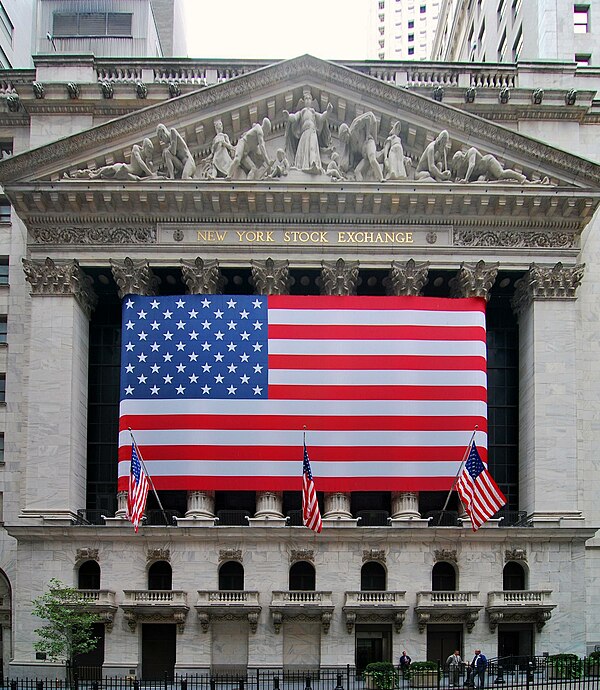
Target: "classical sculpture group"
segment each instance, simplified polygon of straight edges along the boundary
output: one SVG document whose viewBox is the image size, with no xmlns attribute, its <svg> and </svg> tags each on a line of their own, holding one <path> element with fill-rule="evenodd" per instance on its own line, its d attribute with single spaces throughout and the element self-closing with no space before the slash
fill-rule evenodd
<svg viewBox="0 0 600 690">
<path fill-rule="evenodd" d="M 332 182 L 353 181 L 396 182 L 411 181 L 471 183 L 476 182 L 512 182 L 522 184 L 534 182 L 517 170 L 506 168 L 492 154 L 483 154 L 475 147 L 457 149 L 451 156 L 453 146 L 448 132 L 444 129 L 427 145 L 419 156 L 406 156 L 402 138 L 402 121 L 393 120 L 387 138 L 380 137 L 378 119 L 371 110 L 358 115 L 348 124 L 342 121 L 337 128 L 337 139 L 332 136 L 332 119 L 333 107 L 330 102 L 321 112 L 309 89 L 305 89 L 294 113 L 283 109 L 284 141 L 271 156 L 266 143 L 274 128 L 268 117 L 254 124 L 233 145 L 219 118 L 213 122 L 215 132 L 207 155 L 194 157 L 182 135 L 175 129 L 158 124 L 155 135 L 156 144 L 149 138 L 133 146 L 130 160 L 100 167 L 75 170 L 64 175 L 71 179 L 101 179 L 128 180 L 157 179 L 254 180 L 287 178 L 294 181 L 327 180 Z M 546 179 L 536 182 L 548 183 Z"/>
</svg>

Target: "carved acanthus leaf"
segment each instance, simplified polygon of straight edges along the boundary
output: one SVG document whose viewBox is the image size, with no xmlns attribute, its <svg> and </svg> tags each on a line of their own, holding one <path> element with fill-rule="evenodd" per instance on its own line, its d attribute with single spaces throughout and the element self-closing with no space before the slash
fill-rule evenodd
<svg viewBox="0 0 600 690">
<path fill-rule="evenodd" d="M 190 293 L 195 295 L 208 294 L 222 294 L 224 283 L 224 278 L 221 273 L 218 260 L 213 260 L 205 261 L 198 256 L 194 261 L 181 260 L 182 273 L 183 279 L 187 286 Z"/>
<path fill-rule="evenodd" d="M 542 299 L 551 299 L 572 300 L 576 299 L 576 292 L 582 280 L 586 264 L 578 264 L 571 267 L 566 267 L 559 261 L 555 266 L 550 267 L 531 264 L 529 270 L 515 285 L 515 292 L 512 302 L 513 308 L 518 315 L 535 300 Z"/>
<path fill-rule="evenodd" d="M 321 280 L 321 293 L 325 295 L 355 295 L 358 281 L 359 261 L 355 261 L 347 262 L 340 258 L 335 262 L 330 262 L 322 261 Z"/>
<path fill-rule="evenodd" d="M 290 287 L 289 264 L 288 260 L 274 260 L 269 258 L 262 262 L 251 259 L 251 266 L 252 274 L 251 281 L 256 288 L 257 294 L 266 295 L 275 295 L 288 294 Z"/>
<path fill-rule="evenodd" d="M 237 561 L 241 563 L 243 559 L 242 550 L 238 549 L 229 548 L 227 549 L 221 549 L 219 552 L 219 563 L 227 561 Z"/>
<path fill-rule="evenodd" d="M 158 280 L 154 275 L 147 260 L 134 260 L 127 257 L 122 261 L 110 260 L 113 276 L 119 288 L 119 296 L 122 298 L 128 294 L 149 296 L 157 294 Z"/>
<path fill-rule="evenodd" d="M 456 276 L 450 280 L 450 289 L 452 297 L 483 297 L 487 301 L 490 297 L 490 292 L 498 273 L 499 263 L 493 264 L 486 264 L 482 259 L 475 264 L 463 262 Z"/>
<path fill-rule="evenodd" d="M 162 561 L 170 562 L 170 549 L 166 548 L 158 548 L 156 549 L 148 549 L 147 554 L 147 562 Z"/>
<path fill-rule="evenodd" d="M 384 284 L 389 295 L 410 296 L 419 296 L 423 288 L 428 281 L 429 262 L 421 262 L 417 263 L 412 259 L 409 260 L 403 264 L 399 262 L 393 261 L 391 265 L 391 269 L 388 277 L 384 280 Z"/>
</svg>

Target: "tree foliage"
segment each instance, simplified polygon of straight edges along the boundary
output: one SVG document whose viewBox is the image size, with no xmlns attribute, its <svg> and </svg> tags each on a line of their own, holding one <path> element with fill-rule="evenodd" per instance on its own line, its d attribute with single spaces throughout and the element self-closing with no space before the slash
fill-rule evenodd
<svg viewBox="0 0 600 690">
<path fill-rule="evenodd" d="M 45 621 L 46 625 L 34 630 L 40 639 L 34 643 L 34 650 L 48 654 L 49 659 L 53 661 L 61 660 L 73 664 L 76 656 L 94 650 L 97 644 L 97 639 L 93 633 L 93 625 L 97 620 L 97 616 L 93 613 L 86 609 L 78 590 L 67 586 L 56 578 L 49 581 L 49 589 L 39 597 L 33 600 L 32 614 Z"/>
</svg>

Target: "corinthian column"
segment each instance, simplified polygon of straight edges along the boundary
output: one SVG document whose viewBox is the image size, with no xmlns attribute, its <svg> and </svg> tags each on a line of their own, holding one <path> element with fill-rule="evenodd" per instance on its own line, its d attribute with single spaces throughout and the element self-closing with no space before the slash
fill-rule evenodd
<svg viewBox="0 0 600 690">
<path fill-rule="evenodd" d="M 256 294 L 265 295 L 275 295 L 288 294 L 290 286 L 289 265 L 287 260 L 276 261 L 269 258 L 264 261 L 251 260 L 252 281 Z M 259 491 L 256 494 L 256 509 L 255 518 L 283 518 L 283 492 Z"/>
<path fill-rule="evenodd" d="M 489 301 L 491 289 L 495 281 L 498 271 L 499 263 L 487 265 L 482 259 L 476 263 L 463 263 L 460 268 L 455 277 L 450 280 L 450 290 L 451 296 L 455 298 L 478 297 L 482 297 L 487 301 Z"/>
<path fill-rule="evenodd" d="M 55 261 L 47 257 L 46 261 L 23 260 L 25 276 L 31 287 L 31 336 L 28 341 L 30 367 L 27 397 L 27 417 L 28 421 L 27 450 L 28 461 L 24 470 L 23 515 L 42 516 L 47 519 L 70 519 L 86 506 L 89 319 L 96 302 L 91 280 L 81 269 L 77 261 Z"/>
<path fill-rule="evenodd" d="M 359 261 L 353 261 L 347 262 L 340 257 L 336 262 L 330 262 L 322 261 L 321 280 L 321 295 L 355 295 L 358 281 Z M 324 504 L 324 519 L 351 519 L 351 494 L 344 492 L 325 493 Z"/>
</svg>

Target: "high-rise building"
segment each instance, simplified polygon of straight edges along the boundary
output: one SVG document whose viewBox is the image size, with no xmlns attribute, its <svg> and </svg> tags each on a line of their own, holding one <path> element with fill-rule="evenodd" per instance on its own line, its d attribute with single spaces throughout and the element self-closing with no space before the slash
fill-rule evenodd
<svg viewBox="0 0 600 690">
<path fill-rule="evenodd" d="M 574 62 L 581 66 L 598 64 L 600 60 L 600 7 L 592 2 L 574 2 L 570 0 L 539 0 L 532 2 L 521 0 L 442 0 L 438 28 L 431 57 L 435 60 L 455 61 L 506 62 L 549 60 Z"/>
<path fill-rule="evenodd" d="M 32 65 L 31 56 L 31 51 L 34 26 L 34 18 L 35 0 L 0 0 L 0 69 L 28 67 Z"/>
<path fill-rule="evenodd" d="M 369 29 L 371 38 L 368 57 L 372 59 L 389 60 L 425 60 L 430 58 L 436 29 L 441 0 L 370 0 L 369 15 Z"/>
</svg>

